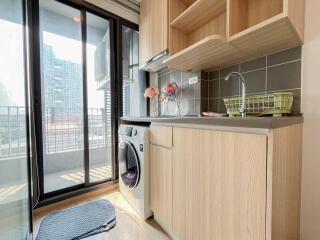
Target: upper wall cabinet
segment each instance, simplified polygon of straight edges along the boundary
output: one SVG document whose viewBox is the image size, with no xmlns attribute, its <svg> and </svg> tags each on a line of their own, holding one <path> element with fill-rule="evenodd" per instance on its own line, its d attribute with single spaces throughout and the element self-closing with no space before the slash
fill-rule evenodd
<svg viewBox="0 0 320 240">
<path fill-rule="evenodd" d="M 169 41 L 170 57 L 163 62 L 169 67 L 184 71 L 193 71 L 201 69 L 212 69 L 232 64 L 244 60 L 264 55 L 273 52 L 278 51 L 299 45 L 303 43 L 304 21 L 304 0 L 169 0 Z"/>
<path fill-rule="evenodd" d="M 304 0 L 228 0 L 229 36 L 229 43 L 242 51 L 246 56 L 264 54 L 289 48 L 303 43 L 304 37 Z"/>
<path fill-rule="evenodd" d="M 139 38 L 140 42 L 139 53 L 139 62 L 140 68 L 142 67 L 152 59 L 168 49 L 168 0 L 143 0 L 140 4 L 140 28 L 139 32 L 140 36 Z"/>
</svg>

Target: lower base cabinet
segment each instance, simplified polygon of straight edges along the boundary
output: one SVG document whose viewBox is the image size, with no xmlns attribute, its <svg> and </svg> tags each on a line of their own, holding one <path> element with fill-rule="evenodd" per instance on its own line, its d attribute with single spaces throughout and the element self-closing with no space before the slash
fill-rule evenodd
<svg viewBox="0 0 320 240">
<path fill-rule="evenodd" d="M 152 145 L 151 143 L 150 150 L 150 165 L 151 197 L 150 195 L 151 203 L 151 209 L 153 212 L 155 218 L 163 228 L 167 231 L 172 231 L 172 168 L 172 153 L 171 149 L 165 148 L 160 146 Z"/>
<path fill-rule="evenodd" d="M 174 144 L 173 153 L 173 231 L 180 239 L 223 240 L 265 240 L 266 172 L 266 157 L 267 136 L 261 135 L 211 131 L 204 130 L 175 128 L 173 134 Z"/>
<path fill-rule="evenodd" d="M 173 239 L 186 240 L 299 240 L 300 198 L 301 166 L 301 150 L 302 128 L 301 124 L 277 129 L 272 129 L 258 134 L 174 127 L 172 131 L 172 148 L 169 149 L 151 145 L 151 204 L 155 219 L 168 233 Z"/>
</svg>

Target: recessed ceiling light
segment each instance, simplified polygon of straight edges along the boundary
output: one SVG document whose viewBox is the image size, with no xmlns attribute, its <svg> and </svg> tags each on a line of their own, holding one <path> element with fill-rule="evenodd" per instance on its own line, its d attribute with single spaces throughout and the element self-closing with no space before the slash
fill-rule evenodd
<svg viewBox="0 0 320 240">
<path fill-rule="evenodd" d="M 74 21 L 79 23 L 80 21 L 80 17 L 79 16 L 75 16 L 73 19 Z"/>
</svg>

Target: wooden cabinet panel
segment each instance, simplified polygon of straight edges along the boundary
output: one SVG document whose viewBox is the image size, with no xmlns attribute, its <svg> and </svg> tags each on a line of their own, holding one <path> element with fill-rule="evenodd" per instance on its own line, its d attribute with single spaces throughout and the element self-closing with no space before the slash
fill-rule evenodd
<svg viewBox="0 0 320 240">
<path fill-rule="evenodd" d="M 167 67 L 176 69 L 182 71 L 193 71 L 222 68 L 233 64 L 297 46 L 302 44 L 304 39 L 304 4 L 305 0 L 295 0 L 293 1 L 283 0 L 195 0 L 191 6 L 186 5 L 184 0 L 171 0 L 169 3 L 169 35 L 170 57 L 163 62 Z M 206 52 L 202 49 L 210 49 Z M 219 39 L 227 39 L 222 41 Z"/>
<path fill-rule="evenodd" d="M 172 127 L 160 126 L 154 126 L 154 125 L 150 127 L 150 139 L 151 143 L 155 145 L 159 145 L 164 147 L 171 148 L 172 146 Z"/>
<path fill-rule="evenodd" d="M 139 41 L 140 39 L 139 48 L 139 61 L 140 65 L 142 65 L 154 57 L 168 48 L 168 0 L 143 0 L 140 4 L 140 20 Z"/>
<path fill-rule="evenodd" d="M 267 200 L 267 231 L 266 240 L 298 240 L 300 236 L 300 217 L 301 195 L 301 181 L 302 147 L 302 124 L 270 130 L 268 136 L 268 169 L 272 169 L 272 171 L 268 171 Z"/>
<path fill-rule="evenodd" d="M 151 194 L 150 198 L 151 209 L 157 222 L 167 231 L 171 231 L 172 227 L 172 150 L 168 149 L 157 146 L 150 144 L 150 169 L 151 189 L 150 187 Z"/>
<path fill-rule="evenodd" d="M 173 223 L 173 232 L 182 240 L 208 239 L 227 240 L 265 240 L 266 176 L 266 165 L 267 137 L 263 135 L 246 134 L 194 129 L 173 128 Z"/>
<path fill-rule="evenodd" d="M 152 15 L 152 8 L 151 1 L 149 0 L 145 0 L 141 2 L 140 7 L 140 13 L 139 34 L 139 61 L 140 65 L 144 63 L 149 59 L 151 58 L 151 50 L 152 52 L 151 45 L 152 37 L 151 33 L 152 21 L 151 23 Z"/>
</svg>

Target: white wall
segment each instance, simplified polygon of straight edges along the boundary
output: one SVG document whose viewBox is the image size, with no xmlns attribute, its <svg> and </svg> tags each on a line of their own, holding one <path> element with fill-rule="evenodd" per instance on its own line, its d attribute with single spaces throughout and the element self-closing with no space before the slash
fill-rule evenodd
<svg viewBox="0 0 320 240">
<path fill-rule="evenodd" d="M 303 70 L 302 108 L 305 120 L 304 125 L 303 152 L 302 173 L 302 201 L 301 224 L 301 240 L 320 240 L 320 0 L 305 0 L 306 4 L 306 19 L 305 42 L 303 49 L 303 60 L 304 58 Z"/>
<path fill-rule="evenodd" d="M 108 0 L 85 0 L 85 1 L 104 9 L 112 13 L 117 15 L 130 21 L 138 24 L 139 22 L 139 15 L 136 13 L 130 11 L 126 8 Z"/>
</svg>

